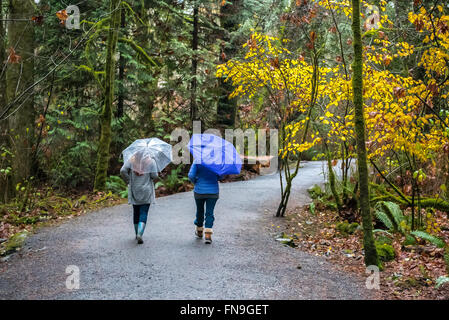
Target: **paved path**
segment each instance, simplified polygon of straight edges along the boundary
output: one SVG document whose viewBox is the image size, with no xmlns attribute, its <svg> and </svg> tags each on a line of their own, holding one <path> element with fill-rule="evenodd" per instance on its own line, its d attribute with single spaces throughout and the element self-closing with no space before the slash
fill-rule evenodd
<svg viewBox="0 0 449 320">
<path fill-rule="evenodd" d="M 323 258 L 310 255 L 278 243 L 270 232 L 274 211 L 279 195 L 279 184 L 278 175 L 259 177 L 253 180 L 226 184 L 221 184 L 220 200 L 217 204 L 214 242 L 210 246 L 194 237 L 193 218 L 195 207 L 192 193 L 184 193 L 158 199 L 158 204 L 150 209 L 149 222 L 144 238 L 145 242 L 142 246 L 135 243 L 130 206 L 123 205 L 94 212 L 54 227 L 43 228 L 28 239 L 25 247 L 6 262 L 0 264 L 0 299 L 360 299 L 369 298 L 362 279 L 337 271 Z M 306 189 L 313 184 L 323 182 L 322 164 L 318 162 L 307 162 L 295 181 L 292 197 L 294 204 L 300 204 L 308 201 Z M 66 268 L 70 265 L 76 265 L 80 271 L 80 290 L 70 291 L 66 287 Z"/>
</svg>

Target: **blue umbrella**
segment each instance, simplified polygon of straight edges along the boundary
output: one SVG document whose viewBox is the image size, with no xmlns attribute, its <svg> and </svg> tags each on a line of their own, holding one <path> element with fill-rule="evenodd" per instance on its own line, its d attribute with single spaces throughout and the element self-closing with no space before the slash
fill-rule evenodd
<svg viewBox="0 0 449 320">
<path fill-rule="evenodd" d="M 225 140 L 213 134 L 194 134 L 189 143 L 189 150 L 195 160 L 195 162 L 205 167 L 219 175 L 239 174 L 242 166 L 242 162 L 238 153 L 232 144 Z"/>
</svg>

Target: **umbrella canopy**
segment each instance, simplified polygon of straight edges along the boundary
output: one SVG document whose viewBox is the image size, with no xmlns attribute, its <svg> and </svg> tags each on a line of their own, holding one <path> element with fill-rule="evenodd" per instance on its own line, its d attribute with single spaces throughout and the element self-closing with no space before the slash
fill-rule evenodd
<svg viewBox="0 0 449 320">
<path fill-rule="evenodd" d="M 148 173 L 154 173 L 161 172 L 172 160 L 172 146 L 169 144 L 157 138 L 149 138 L 147 139 L 139 139 L 134 142 L 122 152 L 125 164 L 128 164 L 131 169 L 141 174 Z"/>
<path fill-rule="evenodd" d="M 196 163 L 200 164 L 219 175 L 235 174 L 239 174 L 242 166 L 242 162 L 238 153 L 232 144 L 225 140 L 213 134 L 194 134 L 189 143 L 189 149 L 194 158 Z"/>
</svg>

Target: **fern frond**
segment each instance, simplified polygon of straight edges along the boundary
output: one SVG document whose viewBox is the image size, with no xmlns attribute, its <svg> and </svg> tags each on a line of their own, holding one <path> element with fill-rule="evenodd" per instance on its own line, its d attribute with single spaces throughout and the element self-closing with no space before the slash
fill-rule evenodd
<svg viewBox="0 0 449 320">
<path fill-rule="evenodd" d="M 444 259 L 446 267 L 446 271 L 449 275 L 449 246 L 447 246 L 445 250 Z"/>
<path fill-rule="evenodd" d="M 436 281 L 436 286 L 434 287 L 438 288 L 445 283 L 449 282 L 449 277 L 445 276 L 440 276 Z"/>
<path fill-rule="evenodd" d="M 412 231 L 410 234 L 418 238 L 420 238 L 429 242 L 435 245 L 440 248 L 444 248 L 446 245 L 446 243 L 441 239 L 426 232 L 422 231 Z"/>
<path fill-rule="evenodd" d="M 394 230 L 395 228 L 392 222 L 388 216 L 384 212 L 377 210 L 376 210 L 375 214 L 378 219 L 390 230 Z"/>
<path fill-rule="evenodd" d="M 386 211 L 386 212 L 389 216 L 393 218 L 395 224 L 397 225 L 398 229 L 401 228 L 401 223 L 404 219 L 404 217 L 403 213 L 398 204 L 388 201 L 384 201 L 382 202 L 382 206 Z"/>
<path fill-rule="evenodd" d="M 389 232 L 385 230 L 381 229 L 375 229 L 374 228 L 373 233 L 383 233 L 387 235 L 392 237 L 394 235 Z"/>
</svg>

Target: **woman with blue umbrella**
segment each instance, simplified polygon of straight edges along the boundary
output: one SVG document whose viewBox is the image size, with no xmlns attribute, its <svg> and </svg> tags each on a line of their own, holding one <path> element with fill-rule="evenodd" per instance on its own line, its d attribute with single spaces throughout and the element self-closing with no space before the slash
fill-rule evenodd
<svg viewBox="0 0 449 320">
<path fill-rule="evenodd" d="M 194 196 L 197 208 L 196 217 L 194 223 L 196 227 L 195 233 L 198 238 L 202 238 L 204 233 L 206 245 L 212 243 L 213 226 L 215 218 L 214 215 L 214 209 L 219 197 L 219 186 L 218 181 L 228 174 L 240 174 L 242 163 L 239 155 L 232 144 L 212 134 L 194 134 L 189 143 L 189 149 L 194 159 L 188 175 L 190 181 L 195 184 L 194 191 Z"/>
</svg>

